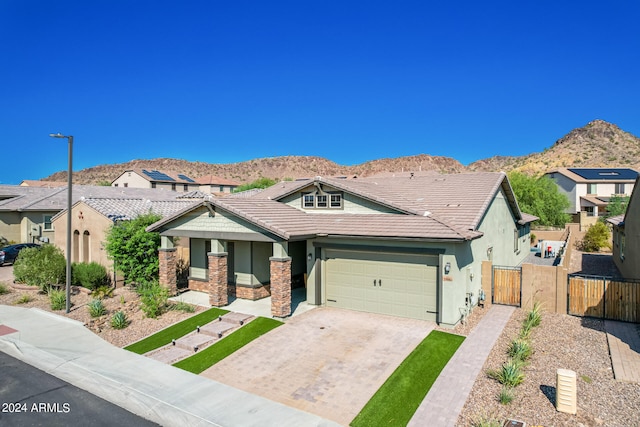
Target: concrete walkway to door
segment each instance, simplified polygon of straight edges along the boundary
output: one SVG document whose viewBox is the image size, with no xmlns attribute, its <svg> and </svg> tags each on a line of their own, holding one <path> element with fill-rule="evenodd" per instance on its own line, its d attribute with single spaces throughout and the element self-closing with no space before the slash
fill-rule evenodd
<svg viewBox="0 0 640 427">
<path fill-rule="evenodd" d="M 412 418 L 407 426 L 420 427 L 424 426 L 437 427 L 448 427 L 456 425 L 457 419 L 473 387 L 474 383 L 495 343 L 515 310 L 514 306 L 493 305 L 479 323 L 468 336 L 454 355 L 447 364 Z"/>
<path fill-rule="evenodd" d="M 231 386 L 323 417 L 347 426 L 397 367 L 410 353 L 433 329 L 435 324 L 431 322 L 325 307 L 320 307 L 287 320 L 285 324 L 252 342 L 207 370 L 202 375 Z"/>
</svg>

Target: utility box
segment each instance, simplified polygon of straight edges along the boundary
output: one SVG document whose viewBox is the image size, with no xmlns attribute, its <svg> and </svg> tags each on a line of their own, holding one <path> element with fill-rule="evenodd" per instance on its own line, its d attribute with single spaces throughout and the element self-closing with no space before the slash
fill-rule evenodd
<svg viewBox="0 0 640 427">
<path fill-rule="evenodd" d="M 557 369 L 556 394 L 556 407 L 557 411 L 572 414 L 577 414 L 577 388 L 576 373 L 573 371 L 565 369 Z"/>
</svg>

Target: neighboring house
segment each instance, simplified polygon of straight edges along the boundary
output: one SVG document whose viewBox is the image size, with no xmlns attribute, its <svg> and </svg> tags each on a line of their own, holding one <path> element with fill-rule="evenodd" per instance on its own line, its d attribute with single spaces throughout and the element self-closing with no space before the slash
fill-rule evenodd
<svg viewBox="0 0 640 427">
<path fill-rule="evenodd" d="M 189 288 L 209 292 L 211 305 L 224 306 L 228 301 L 228 293 L 240 298 L 255 299 L 271 296 L 272 313 L 276 318 L 291 315 L 291 287 L 306 286 L 307 303 L 435 321 L 444 325 L 456 325 L 465 309 L 476 304 L 481 293 L 482 261 L 491 260 L 495 265 L 518 266 L 529 253 L 530 232 L 528 224 L 538 218 L 520 212 L 512 189 L 505 173 L 472 173 L 463 174 L 343 179 L 317 177 L 312 180 L 282 182 L 248 197 L 213 198 L 193 205 L 179 214 L 163 219 L 147 229 L 161 233 L 162 246 L 160 253 L 161 283 L 174 288 L 175 255 L 174 238 L 190 238 L 190 267 Z"/>
<path fill-rule="evenodd" d="M 44 187 L 49 188 L 66 186 L 67 182 L 46 181 L 32 180 L 23 180 L 20 184 L 20 186 L 39 187 Z"/>
<path fill-rule="evenodd" d="M 200 185 L 199 190 L 205 193 L 214 194 L 218 193 L 225 194 L 232 193 L 234 189 L 240 185 L 240 183 L 232 180 L 230 180 L 212 175 L 207 175 L 196 179 L 196 182 Z"/>
<path fill-rule="evenodd" d="M 105 250 L 106 234 L 112 225 L 118 221 L 126 221 L 148 213 L 158 214 L 162 217 L 172 215 L 192 205 L 195 200 L 203 201 L 204 197 L 201 193 L 190 193 L 190 197 L 180 196 L 176 198 L 174 193 L 162 193 L 166 196 L 173 196 L 162 200 L 151 200 L 147 198 L 135 198 L 124 195 L 108 194 L 104 197 L 89 197 L 80 199 L 72 207 L 72 262 L 96 262 L 106 267 L 112 273 L 114 269 L 113 262 L 109 260 Z M 53 217 L 52 222 L 55 232 L 53 243 L 66 252 L 67 209 Z M 184 239 L 180 244 L 188 246 L 188 240 Z"/>
<path fill-rule="evenodd" d="M 606 214 L 606 207 L 613 195 L 628 196 L 632 193 L 638 172 L 632 169 L 620 168 L 561 168 L 545 174 L 557 184 L 560 192 L 568 197 L 570 205 L 566 212 L 574 216 L 573 222 L 580 223 L 581 227 L 591 225 L 597 221 L 598 217 Z"/>
<path fill-rule="evenodd" d="M 635 185 L 634 190 L 630 198 L 625 214 L 610 218 L 607 220 L 613 227 L 613 260 L 623 277 L 630 279 L 640 280 L 640 189 L 638 188 L 640 183 L 640 178 L 637 178 Z"/>
<path fill-rule="evenodd" d="M 184 192 L 188 192 L 200 189 L 200 185 L 193 179 L 184 174 L 175 174 L 156 170 L 138 169 L 130 169 L 124 171 L 119 177 L 112 181 L 111 186 L 117 187 L 149 188 Z"/>
</svg>

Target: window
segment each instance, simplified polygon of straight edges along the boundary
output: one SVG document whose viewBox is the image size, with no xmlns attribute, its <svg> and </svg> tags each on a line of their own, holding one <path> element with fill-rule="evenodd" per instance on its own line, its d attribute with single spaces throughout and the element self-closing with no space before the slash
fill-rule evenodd
<svg viewBox="0 0 640 427">
<path fill-rule="evenodd" d="M 118 187 L 119 185 L 120 184 L 116 183 L 115 182 L 114 187 Z"/>
<path fill-rule="evenodd" d="M 52 215 L 44 215 L 43 218 L 44 227 L 42 228 L 45 230 L 53 230 L 52 223 L 51 224 Z"/>
<path fill-rule="evenodd" d="M 616 183 L 615 186 L 615 194 L 625 194 L 625 184 L 623 183 Z"/>
<path fill-rule="evenodd" d="M 515 229 L 514 232 L 514 252 L 519 252 L 519 233 L 518 229 Z"/>
<path fill-rule="evenodd" d="M 188 184 L 184 184 L 183 187 L 183 191 L 187 192 L 188 190 Z"/>
<path fill-rule="evenodd" d="M 124 183 L 123 185 L 125 188 L 128 187 L 128 183 Z"/>
<path fill-rule="evenodd" d="M 151 188 L 154 188 L 155 190 L 156 186 L 156 182 L 152 182 L 151 184 Z"/>
<path fill-rule="evenodd" d="M 220 185 L 222 186 L 219 186 L 219 192 L 223 193 L 224 191 L 224 186 Z"/>
<path fill-rule="evenodd" d="M 315 206 L 315 196 L 312 194 L 305 194 L 303 197 L 303 207 L 306 208 L 314 208 Z"/>
<path fill-rule="evenodd" d="M 330 207 L 333 208 L 342 208 L 342 195 L 340 194 L 331 194 L 330 197 Z"/>
<path fill-rule="evenodd" d="M 171 189 L 172 191 L 176 191 L 176 184 L 174 183 L 171 184 Z"/>
<path fill-rule="evenodd" d="M 620 257 L 623 261 L 625 257 L 625 255 L 624 257 L 625 243 L 625 236 L 624 232 L 621 232 L 620 239 Z"/>
<path fill-rule="evenodd" d="M 592 206 L 586 206 L 588 207 L 584 207 L 584 211 L 585 211 L 588 217 L 590 217 L 595 216 L 594 207 Z"/>
<path fill-rule="evenodd" d="M 587 194 L 597 194 L 597 184 L 593 183 L 589 183 L 588 185 L 587 183 Z"/>
<path fill-rule="evenodd" d="M 328 206 L 328 197 L 325 193 L 325 195 L 317 195 L 316 198 L 316 207 L 321 208 L 327 208 Z"/>
</svg>

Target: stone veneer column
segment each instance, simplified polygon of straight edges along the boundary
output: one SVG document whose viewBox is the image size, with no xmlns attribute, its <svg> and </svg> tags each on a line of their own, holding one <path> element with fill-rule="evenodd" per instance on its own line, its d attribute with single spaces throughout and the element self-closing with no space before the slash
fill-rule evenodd
<svg viewBox="0 0 640 427">
<path fill-rule="evenodd" d="M 177 253 L 175 248 L 161 248 L 159 251 L 159 284 L 168 288 L 170 295 L 177 295 L 177 270 L 176 257 Z"/>
<path fill-rule="evenodd" d="M 283 318 L 291 315 L 291 257 L 282 258 L 270 257 L 270 264 L 271 299 L 271 310 L 272 316 Z"/>
<path fill-rule="evenodd" d="M 217 307 L 226 306 L 228 303 L 227 267 L 227 252 L 222 253 L 208 253 L 209 270 L 208 275 L 209 279 L 208 283 L 209 287 L 209 301 L 211 305 Z"/>
</svg>

